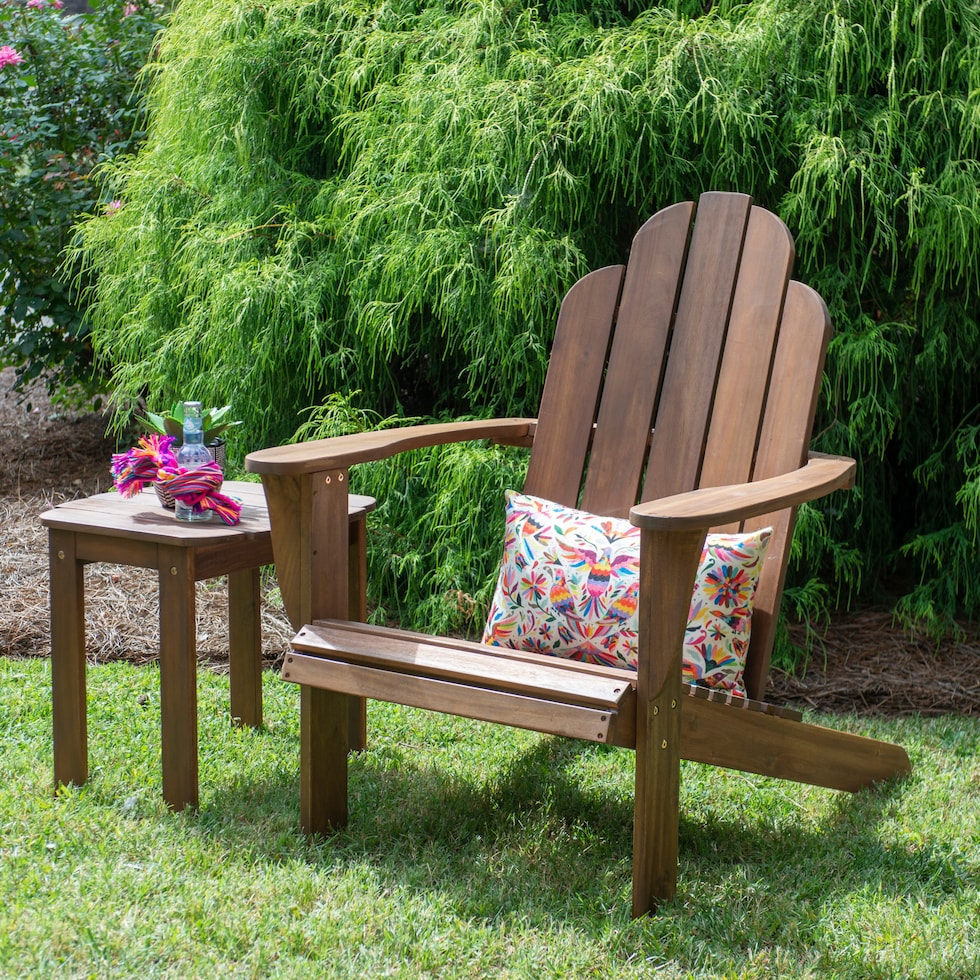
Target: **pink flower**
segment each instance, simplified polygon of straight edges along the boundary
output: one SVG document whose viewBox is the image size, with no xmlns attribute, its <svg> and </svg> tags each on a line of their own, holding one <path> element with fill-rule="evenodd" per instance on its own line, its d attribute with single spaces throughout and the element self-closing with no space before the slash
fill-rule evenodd
<svg viewBox="0 0 980 980">
<path fill-rule="evenodd" d="M 117 199 L 107 203 L 105 207 L 105 215 L 110 216 L 118 212 L 122 206 L 122 201 Z"/>
<path fill-rule="evenodd" d="M 137 5 L 133 3 L 125 5 L 123 9 L 123 17 L 127 17 L 137 13 L 139 9 Z"/>
<path fill-rule="evenodd" d="M 23 62 L 25 58 L 15 49 L 7 44 L 0 47 L 0 70 L 9 65 L 17 65 Z"/>
<path fill-rule="evenodd" d="M 51 0 L 51 6 L 57 9 L 62 9 L 64 5 L 62 0 Z"/>
<path fill-rule="evenodd" d="M 45 0 L 27 0 L 26 7 L 34 9 L 42 9 L 45 5 Z"/>
</svg>

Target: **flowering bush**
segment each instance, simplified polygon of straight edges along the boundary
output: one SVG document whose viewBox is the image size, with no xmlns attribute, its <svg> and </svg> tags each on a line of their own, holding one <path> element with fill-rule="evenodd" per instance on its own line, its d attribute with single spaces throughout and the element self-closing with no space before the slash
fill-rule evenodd
<svg viewBox="0 0 980 980">
<path fill-rule="evenodd" d="M 46 373 L 51 388 L 96 380 L 83 312 L 74 303 L 64 279 L 62 253 L 77 215 L 112 207 L 92 172 L 101 161 L 134 150 L 141 140 L 139 70 L 147 62 L 165 15 L 165 5 L 147 0 L 124 4 L 121 0 L 104 0 L 92 13 L 64 16 L 62 0 L 0 0 L 0 362 L 17 364 L 19 384 Z"/>
</svg>

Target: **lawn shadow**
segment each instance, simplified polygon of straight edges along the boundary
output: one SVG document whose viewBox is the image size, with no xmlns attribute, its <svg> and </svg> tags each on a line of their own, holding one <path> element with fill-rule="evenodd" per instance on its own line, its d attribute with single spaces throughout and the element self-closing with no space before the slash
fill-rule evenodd
<svg viewBox="0 0 980 980">
<path fill-rule="evenodd" d="M 331 838 L 305 838 L 301 846 L 311 865 L 342 868 L 356 862 L 368 865 L 383 889 L 396 893 L 422 892 L 452 905 L 461 917 L 497 921 L 503 916 L 538 915 L 569 922 L 589 932 L 603 930 L 608 912 L 629 912 L 633 823 L 632 779 L 624 780 L 620 761 L 613 778 L 604 782 L 583 777 L 583 766 L 602 765 L 606 754 L 626 751 L 545 736 L 529 749 L 517 751 L 491 771 L 458 775 L 420 760 L 370 751 L 352 757 L 350 764 L 350 824 Z M 925 898 L 938 900 L 961 885 L 962 873 L 943 851 L 926 845 L 888 845 L 878 832 L 879 822 L 907 803 L 910 787 L 895 780 L 858 794 L 837 794 L 823 817 L 808 821 L 772 820 L 757 810 L 744 817 L 711 810 L 711 801 L 700 801 L 695 816 L 681 808 L 679 895 L 661 914 L 678 917 L 713 896 L 738 894 L 743 883 L 753 902 L 786 904 L 793 894 L 806 894 L 812 903 L 832 903 L 855 890 L 902 896 L 913 881 Z M 223 844 L 233 849 L 240 844 L 255 852 L 255 806 L 279 828 L 257 846 L 275 860 L 281 847 L 294 846 L 299 831 L 296 774 L 280 769 L 273 780 L 253 782 L 246 775 L 216 792 L 210 800 Z M 766 791 L 749 777 L 744 789 L 748 812 L 753 793 Z M 202 812 L 199 825 L 207 833 L 211 818 Z"/>
</svg>

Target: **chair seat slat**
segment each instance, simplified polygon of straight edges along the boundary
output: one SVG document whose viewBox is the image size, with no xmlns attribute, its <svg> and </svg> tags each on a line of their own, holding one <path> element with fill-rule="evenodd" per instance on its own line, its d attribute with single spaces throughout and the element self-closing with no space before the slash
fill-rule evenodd
<svg viewBox="0 0 980 980">
<path fill-rule="evenodd" d="M 286 656 L 282 676 L 288 681 L 356 696 L 375 699 L 563 736 L 606 742 L 618 715 L 618 711 L 553 700 L 554 691 L 547 688 L 525 688 L 526 693 L 536 689 L 541 696 L 481 686 L 479 677 L 468 684 L 424 675 L 408 674 L 389 668 L 335 660 L 322 656 L 294 652 Z"/>
<path fill-rule="evenodd" d="M 317 654 L 329 658 L 414 676 L 425 677 L 488 689 L 521 694 L 614 712 L 632 688 L 627 678 L 607 677 L 591 673 L 565 669 L 565 661 L 544 656 L 537 661 L 486 656 L 487 648 L 477 649 L 428 644 L 400 635 L 398 631 L 358 630 L 321 624 L 305 626 L 291 642 L 294 650 Z"/>
</svg>

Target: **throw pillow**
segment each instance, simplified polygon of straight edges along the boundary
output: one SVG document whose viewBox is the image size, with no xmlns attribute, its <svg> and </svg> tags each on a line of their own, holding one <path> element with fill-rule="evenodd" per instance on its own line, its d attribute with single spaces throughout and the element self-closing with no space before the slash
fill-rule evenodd
<svg viewBox="0 0 980 980">
<path fill-rule="evenodd" d="M 504 555 L 482 642 L 615 666 L 636 667 L 637 613 L 640 532 L 626 520 L 602 517 L 532 496 L 507 491 Z M 744 534 L 708 534 L 694 588 L 684 643 L 683 672 L 686 682 L 743 693 L 742 678 L 750 634 L 752 605 L 771 529 Z"/>
</svg>

